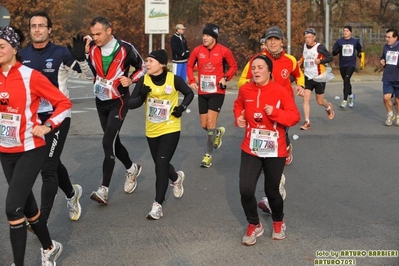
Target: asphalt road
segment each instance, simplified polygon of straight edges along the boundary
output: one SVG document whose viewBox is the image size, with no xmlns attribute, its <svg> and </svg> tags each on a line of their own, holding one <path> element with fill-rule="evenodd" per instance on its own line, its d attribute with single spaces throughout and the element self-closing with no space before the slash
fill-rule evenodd
<svg viewBox="0 0 399 266">
<path fill-rule="evenodd" d="M 79 221 L 69 221 L 64 195 L 60 190 L 48 224 L 52 238 L 64 244 L 64 250 L 56 265 L 271 265 L 280 266 L 313 265 L 323 259 L 333 259 L 331 251 L 338 252 L 338 259 L 346 259 L 359 265 L 399 265 L 398 253 L 399 245 L 398 180 L 398 126 L 386 127 L 384 123 L 386 115 L 382 102 L 381 82 L 375 81 L 353 82 L 356 99 L 355 108 L 340 109 L 339 104 L 342 99 L 342 86 L 340 82 L 327 84 L 326 98 L 333 103 L 336 113 L 334 120 L 328 120 L 323 107 L 317 106 L 313 97 L 311 105 L 312 131 L 298 130 L 303 121 L 290 129 L 290 136 L 297 135 L 298 140 L 292 140 L 294 158 L 293 163 L 285 168 L 287 197 L 285 204 L 286 239 L 282 241 L 271 240 L 272 223 L 270 215 L 260 213 L 260 218 L 265 228 L 265 232 L 253 247 L 242 246 L 241 239 L 246 230 L 247 224 L 240 202 L 238 187 L 238 174 L 240 158 L 240 145 L 243 135 L 243 130 L 234 126 L 232 107 L 237 94 L 237 90 L 229 90 L 218 123 L 226 128 L 222 147 L 214 153 L 213 166 L 208 169 L 198 167 L 205 150 L 206 133 L 200 128 L 196 97 L 189 108 L 192 112 L 183 114 L 183 124 L 180 142 L 172 162 L 178 170 L 183 170 L 186 175 L 184 196 L 180 199 L 174 199 L 171 187 L 167 193 L 167 199 L 163 206 L 164 217 L 157 221 L 145 219 L 155 196 L 155 180 L 154 167 L 145 138 L 143 108 L 130 111 L 121 132 L 121 140 L 129 151 L 132 159 L 144 167 L 138 181 L 138 186 L 133 194 L 125 194 L 123 190 L 125 168 L 117 161 L 110 189 L 109 206 L 102 206 L 89 199 L 90 193 L 101 184 L 101 166 L 103 155 L 101 144 L 102 133 L 92 99 L 74 101 L 72 124 L 62 159 L 69 171 L 73 182 L 83 186 L 82 215 Z M 12 259 L 8 226 L 3 203 L 0 208 L 0 265 L 11 265 Z M 29 234 L 26 253 L 26 265 L 40 265 L 40 244 L 35 235 Z M 371 257 L 368 250 L 394 250 L 397 257 Z M 4 202 L 8 186 L 1 170 L 0 175 L 0 200 Z M 256 193 L 258 200 L 264 195 L 261 176 Z M 36 195 L 40 195 L 41 177 L 33 188 Z M 363 253 L 347 253 L 354 250 L 367 252 L 365 256 L 355 256 Z M 302 114 L 302 98 L 296 98 L 298 106 Z"/>
</svg>

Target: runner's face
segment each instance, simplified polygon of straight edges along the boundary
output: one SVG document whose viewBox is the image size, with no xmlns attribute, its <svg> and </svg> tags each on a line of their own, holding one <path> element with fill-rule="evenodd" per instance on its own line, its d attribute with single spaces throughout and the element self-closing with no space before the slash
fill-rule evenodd
<svg viewBox="0 0 399 266">
<path fill-rule="evenodd" d="M 306 34 L 305 35 L 305 41 L 306 45 L 310 46 L 314 46 L 315 42 L 315 40 L 316 36 L 310 33 Z"/>
<path fill-rule="evenodd" d="M 352 38 L 351 37 L 352 34 L 349 29 L 345 28 L 344 30 L 343 28 L 343 37 L 346 39 Z"/>
<path fill-rule="evenodd" d="M 397 41 L 398 37 L 393 37 L 393 32 L 389 32 L 387 33 L 386 34 L 386 42 L 388 45 L 392 45 Z"/>
<path fill-rule="evenodd" d="M 151 75 L 158 75 L 162 73 L 163 71 L 163 66 L 165 65 L 160 64 L 157 60 L 151 57 L 148 57 L 146 61 L 146 65 L 147 73 Z"/>
<path fill-rule="evenodd" d="M 216 42 L 216 41 L 212 36 L 205 34 L 203 34 L 203 45 L 206 47 L 212 47 Z"/>
<path fill-rule="evenodd" d="M 49 41 L 51 30 L 52 29 L 48 27 L 48 22 L 46 17 L 39 16 L 35 16 L 30 19 L 30 36 L 34 44 L 45 43 Z"/>
<path fill-rule="evenodd" d="M 111 41 L 112 39 L 112 31 L 110 27 L 106 28 L 102 24 L 97 22 L 94 26 L 91 27 L 91 34 L 94 41 L 97 46 L 101 47 L 105 45 Z"/>
<path fill-rule="evenodd" d="M 283 41 L 280 39 L 276 37 L 271 37 L 266 40 L 266 45 L 268 49 L 271 53 L 278 53 L 281 49 L 283 46 Z"/>
<path fill-rule="evenodd" d="M 252 61 L 252 74 L 254 82 L 259 85 L 266 85 L 269 81 L 270 76 L 270 72 L 266 63 L 265 60 L 258 58 Z"/>
<path fill-rule="evenodd" d="M 5 40 L 4 39 L 0 39 L 0 65 L 5 68 L 3 68 L 3 71 L 7 71 L 9 70 L 8 67 L 15 64 L 16 62 L 16 55 L 17 51 Z"/>
</svg>

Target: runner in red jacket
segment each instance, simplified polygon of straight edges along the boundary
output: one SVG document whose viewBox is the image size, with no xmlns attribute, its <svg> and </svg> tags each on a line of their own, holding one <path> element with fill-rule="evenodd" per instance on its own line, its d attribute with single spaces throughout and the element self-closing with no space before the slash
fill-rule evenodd
<svg viewBox="0 0 399 266">
<path fill-rule="evenodd" d="M 293 98 L 284 88 L 270 79 L 273 67 L 272 59 L 264 55 L 259 55 L 253 61 L 251 67 L 254 81 L 246 84 L 239 90 L 238 96 L 234 103 L 234 113 L 236 125 L 245 129 L 244 138 L 241 145 L 241 160 L 239 176 L 239 185 L 242 205 L 249 225 L 242 241 L 243 245 L 254 245 L 257 237 L 263 234 L 263 227 L 259 220 L 255 194 L 257 184 L 262 168 L 264 172 L 264 183 L 265 193 L 269 201 L 272 212 L 273 226 L 272 238 L 278 240 L 285 239 L 285 229 L 283 207 L 284 202 L 279 190 L 281 176 L 284 169 L 287 153 L 285 135 L 285 128 L 293 126 L 300 121 L 300 115 Z"/>
<path fill-rule="evenodd" d="M 212 155 L 213 149 L 219 149 L 222 143 L 222 137 L 225 132 L 225 127 L 216 127 L 218 117 L 224 101 L 226 86 L 227 81 L 231 80 L 237 70 L 237 64 L 231 51 L 226 47 L 217 43 L 219 31 L 219 26 L 212 24 L 207 24 L 203 31 L 203 44 L 195 47 L 190 56 L 187 65 L 187 72 L 189 84 L 192 89 L 198 92 L 198 101 L 201 125 L 203 129 L 207 131 L 208 136 L 207 141 L 207 149 L 200 166 L 209 168 L 212 164 Z M 194 67 L 197 63 L 198 75 L 199 85 L 194 76 Z M 228 70 L 225 67 L 227 62 Z"/>
</svg>

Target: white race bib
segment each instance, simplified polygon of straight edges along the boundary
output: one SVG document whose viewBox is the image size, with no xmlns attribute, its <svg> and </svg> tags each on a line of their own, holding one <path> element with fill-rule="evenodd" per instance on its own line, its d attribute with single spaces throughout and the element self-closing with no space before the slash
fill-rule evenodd
<svg viewBox="0 0 399 266">
<path fill-rule="evenodd" d="M 278 132 L 274 131 L 267 130 L 261 129 L 251 129 L 250 146 L 251 152 L 255 154 L 259 157 L 278 157 Z"/>
<path fill-rule="evenodd" d="M 0 145 L 4 147 L 12 147 L 19 146 L 21 145 L 21 141 L 19 135 L 21 120 L 21 115 L 17 114 L 7 113 L 0 113 Z"/>
<path fill-rule="evenodd" d="M 342 46 L 342 56 L 344 56 L 348 57 L 353 55 L 354 49 L 353 45 L 351 44 L 345 44 L 343 45 Z"/>
<path fill-rule="evenodd" d="M 113 82 L 103 78 L 98 77 L 97 76 L 96 81 L 94 84 L 94 93 L 100 100 L 104 101 L 112 99 L 112 86 Z"/>
<path fill-rule="evenodd" d="M 200 90 L 204 92 L 211 93 L 216 93 L 217 91 L 216 76 L 214 75 L 201 75 L 200 78 Z"/>
<path fill-rule="evenodd" d="M 170 100 L 163 100 L 152 98 L 148 98 L 147 103 L 147 116 L 148 120 L 154 123 L 160 123 L 165 122 L 169 120 L 170 112 L 171 105 Z"/>
<path fill-rule="evenodd" d="M 397 65 L 398 63 L 398 58 L 399 52 L 397 51 L 387 51 L 386 56 L 386 64 L 393 65 Z"/>
<path fill-rule="evenodd" d="M 315 65 L 315 60 L 311 59 L 305 59 L 304 62 L 304 66 L 305 68 L 314 67 Z"/>
</svg>

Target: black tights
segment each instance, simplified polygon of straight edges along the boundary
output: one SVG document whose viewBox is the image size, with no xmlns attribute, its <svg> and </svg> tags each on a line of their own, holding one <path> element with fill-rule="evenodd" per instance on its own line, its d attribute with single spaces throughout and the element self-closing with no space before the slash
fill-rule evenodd
<svg viewBox="0 0 399 266">
<path fill-rule="evenodd" d="M 174 183 L 178 178 L 174 167 L 170 162 L 173 156 L 180 138 L 180 131 L 177 132 L 171 133 L 163 135 L 153 138 L 147 138 L 147 139 L 151 154 L 155 164 L 156 182 L 156 194 L 155 201 L 162 204 L 165 199 L 165 195 L 169 184 L 168 183 L 169 179 Z"/>
<path fill-rule="evenodd" d="M 343 80 L 343 84 L 344 86 L 343 90 L 344 100 L 346 101 L 348 97 L 348 95 L 351 95 L 352 93 L 352 88 L 350 80 L 353 73 L 354 73 L 355 69 L 355 67 L 340 67 L 340 73 Z"/>
</svg>

